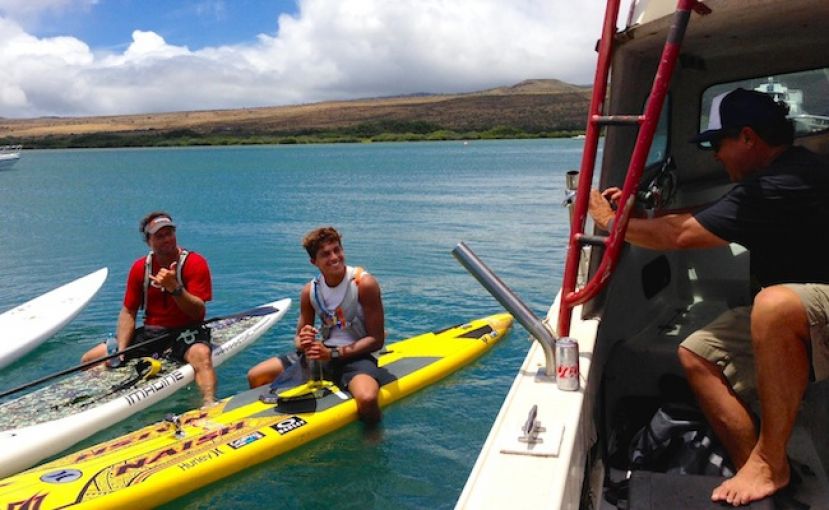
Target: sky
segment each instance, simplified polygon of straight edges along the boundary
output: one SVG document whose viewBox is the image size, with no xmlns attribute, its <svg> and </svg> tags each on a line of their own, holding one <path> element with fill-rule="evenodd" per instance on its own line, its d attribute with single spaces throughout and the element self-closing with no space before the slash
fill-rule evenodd
<svg viewBox="0 0 829 510">
<path fill-rule="evenodd" d="M 468 92 L 515 84 L 526 79 L 553 78 L 576 84 L 591 84 L 595 70 L 595 43 L 600 34 L 605 0 L 86 0 L 0 0 L 0 118 L 107 115 L 288 105 L 322 101 L 415 94 Z M 623 0 L 623 18 L 630 0 Z"/>
</svg>

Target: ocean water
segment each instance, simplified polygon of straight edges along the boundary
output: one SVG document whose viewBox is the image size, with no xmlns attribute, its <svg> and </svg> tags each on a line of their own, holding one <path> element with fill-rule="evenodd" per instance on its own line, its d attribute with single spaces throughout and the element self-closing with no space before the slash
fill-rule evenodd
<svg viewBox="0 0 829 510">
<path fill-rule="evenodd" d="M 99 267 L 108 266 L 111 275 L 92 303 L 68 326 L 35 351 L 0 373 L 0 390 L 73 365 L 85 350 L 114 330 L 129 264 L 146 252 L 137 221 L 150 210 L 169 210 L 177 223 L 179 244 L 207 257 L 213 276 L 214 298 L 208 305 L 208 317 L 231 313 L 286 296 L 296 301 L 288 316 L 258 342 L 218 368 L 220 397 L 246 389 L 245 373 L 255 362 L 290 348 L 301 286 L 316 274 L 299 242 L 305 232 L 319 225 L 335 225 L 343 235 L 347 263 L 364 267 L 378 277 L 383 293 L 389 342 L 500 311 L 500 305 L 451 257 L 451 250 L 462 239 L 541 317 L 559 288 L 568 227 L 566 210 L 561 207 L 565 171 L 578 167 L 583 140 L 508 141 L 102 150 L 27 151 L 15 167 L 0 174 L 0 313 Z M 452 509 L 529 345 L 526 332 L 517 324 L 510 336 L 485 357 L 441 382 L 387 408 L 379 437 L 366 437 L 360 424 L 351 425 L 285 455 L 246 470 L 170 503 L 166 508 L 277 508 Z M 114 437 L 201 403 L 194 385 L 82 443 L 87 445 Z"/>
</svg>

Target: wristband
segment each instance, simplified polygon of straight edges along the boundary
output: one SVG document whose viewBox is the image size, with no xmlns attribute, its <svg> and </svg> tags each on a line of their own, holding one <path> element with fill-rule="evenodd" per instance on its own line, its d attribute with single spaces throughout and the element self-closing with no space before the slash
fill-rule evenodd
<svg viewBox="0 0 829 510">
<path fill-rule="evenodd" d="M 184 288 L 183 286 L 179 285 L 173 291 L 169 291 L 172 296 L 178 296 L 182 295 Z"/>
<path fill-rule="evenodd" d="M 607 222 L 606 227 L 605 231 L 606 230 L 608 232 L 612 232 L 614 220 L 616 218 L 612 218 Z"/>
</svg>

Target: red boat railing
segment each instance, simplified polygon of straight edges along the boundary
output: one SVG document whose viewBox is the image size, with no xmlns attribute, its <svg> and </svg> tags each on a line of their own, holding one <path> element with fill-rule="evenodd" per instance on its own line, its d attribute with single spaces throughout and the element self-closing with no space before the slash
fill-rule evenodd
<svg viewBox="0 0 829 510">
<path fill-rule="evenodd" d="M 637 190 L 658 123 L 692 10 L 707 15 L 711 10 L 697 0 L 679 0 L 672 24 L 658 66 L 644 112 L 640 115 L 603 115 L 620 0 L 608 0 L 606 8 L 587 126 L 583 156 L 581 163 L 571 222 L 571 229 L 565 262 L 557 331 L 558 336 L 569 336 L 573 308 L 593 298 L 603 289 L 613 272 L 621 252 L 629 218 L 634 205 Z M 608 236 L 586 235 L 584 231 L 600 133 L 602 126 L 638 126 L 639 130 L 632 153 L 615 217 Z M 604 253 L 598 267 L 582 288 L 576 289 L 582 246 L 604 246 Z"/>
</svg>

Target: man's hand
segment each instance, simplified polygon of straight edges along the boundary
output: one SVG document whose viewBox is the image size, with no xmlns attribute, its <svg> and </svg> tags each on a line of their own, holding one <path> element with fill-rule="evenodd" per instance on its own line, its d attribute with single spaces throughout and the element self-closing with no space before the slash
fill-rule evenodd
<svg viewBox="0 0 829 510">
<path fill-rule="evenodd" d="M 321 342 L 314 342 L 305 352 L 308 359 L 322 361 L 329 361 L 331 358 L 331 352 L 333 349 L 326 346 Z"/>
<path fill-rule="evenodd" d="M 298 335 L 298 347 L 307 354 L 309 354 L 309 349 L 313 348 L 315 344 L 320 344 L 317 340 L 318 330 L 310 325 L 304 325 L 301 329 Z"/>
<path fill-rule="evenodd" d="M 601 194 L 610 204 L 612 209 L 617 209 L 622 195 L 622 190 L 617 187 L 611 187 L 604 190 Z"/>
<path fill-rule="evenodd" d="M 611 205 L 617 203 L 622 194 L 620 188 L 611 187 L 600 193 L 596 188 L 591 190 L 589 201 L 588 210 L 596 225 L 605 230 L 608 230 L 608 223 L 615 217 L 615 213 Z"/>
<path fill-rule="evenodd" d="M 160 288 L 164 289 L 166 292 L 171 293 L 178 288 L 177 271 L 177 262 L 172 262 L 169 268 L 161 268 L 156 275 L 150 275 L 148 278 Z"/>
</svg>

